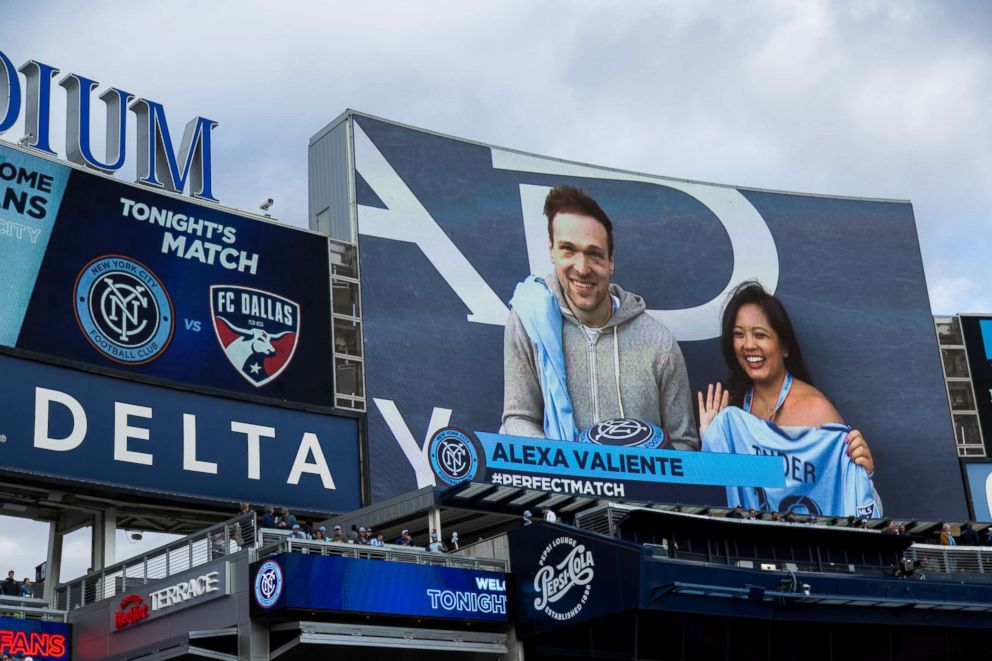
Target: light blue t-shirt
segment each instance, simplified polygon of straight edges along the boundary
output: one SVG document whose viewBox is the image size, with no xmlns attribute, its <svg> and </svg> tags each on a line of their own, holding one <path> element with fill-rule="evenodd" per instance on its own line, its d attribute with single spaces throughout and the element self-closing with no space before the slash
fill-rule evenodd
<svg viewBox="0 0 992 661">
<path fill-rule="evenodd" d="M 763 511 L 793 512 L 800 514 L 878 518 L 882 516 L 881 505 L 875 495 L 872 482 L 865 469 L 853 462 L 847 454 L 844 440 L 851 428 L 846 424 L 834 423 L 818 427 L 798 427 L 782 428 L 735 407 L 728 407 L 717 415 L 702 437 L 702 450 L 711 452 L 782 456 L 786 483 L 784 488 L 727 487 L 728 507 L 742 506 Z"/>
</svg>

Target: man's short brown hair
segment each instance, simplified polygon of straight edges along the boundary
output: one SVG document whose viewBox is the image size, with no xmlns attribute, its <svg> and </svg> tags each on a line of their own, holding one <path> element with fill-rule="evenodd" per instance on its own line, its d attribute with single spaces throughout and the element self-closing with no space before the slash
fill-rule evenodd
<svg viewBox="0 0 992 661">
<path fill-rule="evenodd" d="M 548 194 L 545 201 L 544 212 L 548 220 L 548 228 L 549 240 L 553 246 L 554 241 L 553 228 L 553 220 L 558 213 L 569 213 L 585 215 L 593 218 L 603 225 L 607 233 L 609 257 L 613 258 L 614 244 L 612 222 L 596 201 L 582 190 L 576 187 L 565 185 L 561 185 L 552 189 Z"/>
</svg>

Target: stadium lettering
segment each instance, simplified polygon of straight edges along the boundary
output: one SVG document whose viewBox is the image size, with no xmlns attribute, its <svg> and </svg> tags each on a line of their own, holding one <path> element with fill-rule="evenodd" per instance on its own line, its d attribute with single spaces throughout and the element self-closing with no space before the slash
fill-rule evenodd
<svg viewBox="0 0 992 661">
<path fill-rule="evenodd" d="M 431 608 L 437 610 L 453 611 L 473 613 L 483 613 L 506 614 L 506 596 L 484 593 L 480 594 L 468 591 L 460 591 L 428 589 L 427 594 L 431 602 Z"/>
<path fill-rule="evenodd" d="M 91 141 L 92 92 L 100 83 L 70 72 L 58 84 L 66 90 L 66 157 L 69 161 L 110 173 L 120 170 L 125 162 L 127 110 L 131 110 L 137 118 L 138 182 L 180 193 L 189 182 L 190 196 L 217 202 L 212 192 L 211 133 L 218 122 L 197 116 L 186 125 L 179 154 L 175 152 L 163 105 L 112 87 L 99 96 L 106 106 L 106 157 L 102 160 L 95 155 Z M 12 128 L 20 115 L 22 95 L 25 108 L 24 136 L 29 146 L 54 155 L 51 143 L 52 80 L 60 69 L 31 59 L 17 69 L 4 53 L 0 51 L 0 134 Z M 25 77 L 26 86 L 22 89 L 18 71 Z"/>
<path fill-rule="evenodd" d="M 0 650 L 3 654 L 36 656 L 48 658 L 56 658 L 67 654 L 66 636 L 61 634 L 42 632 L 27 632 L 4 629 L 0 629 Z"/>
<path fill-rule="evenodd" d="M 214 571 L 190 580 L 155 591 L 150 594 L 151 608 L 153 612 L 161 609 L 180 604 L 186 601 L 200 597 L 210 593 L 219 591 L 219 571 Z"/>
<path fill-rule="evenodd" d="M 84 443 L 88 428 L 88 416 L 79 401 L 67 393 L 36 386 L 35 391 L 34 448 L 58 452 L 74 451 Z M 135 422 L 135 418 L 153 420 L 153 408 L 122 402 L 113 402 L 113 461 L 152 466 L 155 458 L 153 453 L 139 450 L 136 441 L 146 443 L 151 441 L 151 429 Z M 303 474 L 313 474 L 319 477 L 325 490 L 335 490 L 335 484 L 318 436 L 312 432 L 305 432 L 302 436 L 286 484 L 298 485 Z M 261 438 L 277 439 L 277 429 L 272 427 L 233 420 L 229 423 L 231 432 L 244 435 L 247 445 L 247 479 L 262 480 Z M 210 474 L 218 474 L 218 464 L 197 459 L 196 415 L 183 413 L 183 433 L 182 470 Z M 51 422 L 53 417 L 70 421 L 69 431 L 59 437 L 52 437 Z M 55 415 L 55 405 L 64 409 Z M 213 439 L 216 443 L 221 444 L 220 439 Z M 278 452 L 286 452 L 283 446 Z"/>
</svg>

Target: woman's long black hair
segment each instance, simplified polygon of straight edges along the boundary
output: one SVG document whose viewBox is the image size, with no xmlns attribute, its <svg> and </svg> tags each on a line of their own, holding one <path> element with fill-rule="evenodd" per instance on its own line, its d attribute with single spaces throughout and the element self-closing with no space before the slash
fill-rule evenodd
<svg viewBox="0 0 992 661">
<path fill-rule="evenodd" d="M 788 356 L 784 359 L 785 367 L 794 377 L 811 384 L 810 374 L 804 362 L 799 344 L 789 317 L 782 303 L 773 295 L 767 292 L 758 281 L 752 280 L 741 283 L 732 293 L 724 309 L 722 318 L 721 345 L 723 356 L 729 370 L 728 387 L 731 403 L 740 407 L 746 392 L 754 383 L 739 363 L 735 354 L 733 332 L 739 309 L 745 304 L 756 304 L 764 313 Z"/>
</svg>

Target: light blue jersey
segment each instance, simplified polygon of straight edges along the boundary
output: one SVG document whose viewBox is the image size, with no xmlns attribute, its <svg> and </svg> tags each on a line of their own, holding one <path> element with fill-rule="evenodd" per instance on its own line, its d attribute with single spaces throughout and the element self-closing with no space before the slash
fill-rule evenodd
<svg viewBox="0 0 992 661">
<path fill-rule="evenodd" d="M 846 424 L 834 423 L 818 427 L 782 428 L 735 407 L 728 407 L 718 414 L 702 436 L 702 451 L 739 454 L 778 455 L 784 459 L 785 488 L 727 487 L 728 507 L 742 506 L 763 511 L 793 512 L 800 514 L 878 518 L 882 516 L 881 505 L 875 496 L 872 481 L 863 467 L 856 464 L 848 457 L 844 440 L 851 428 Z"/>
</svg>

